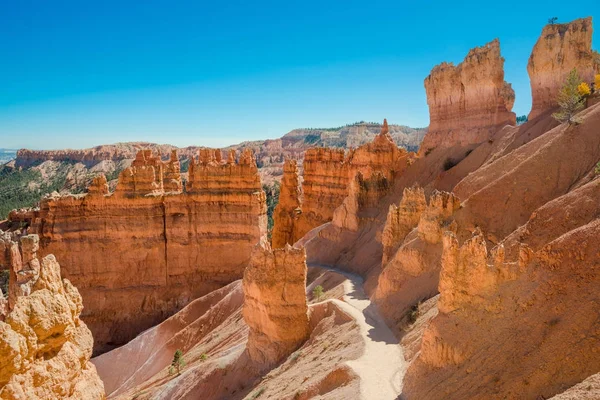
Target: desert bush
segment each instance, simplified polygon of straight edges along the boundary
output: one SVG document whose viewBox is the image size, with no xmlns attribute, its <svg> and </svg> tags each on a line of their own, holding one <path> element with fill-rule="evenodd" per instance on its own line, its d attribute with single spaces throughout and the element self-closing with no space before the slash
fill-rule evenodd
<svg viewBox="0 0 600 400">
<path fill-rule="evenodd" d="M 600 175 L 600 160 L 596 165 L 594 171 L 596 175 Z"/>
<path fill-rule="evenodd" d="M 418 303 L 413 305 L 410 310 L 408 316 L 409 322 L 412 324 L 414 324 L 417 320 L 420 315 L 420 311 L 419 308 L 420 302 Z"/>
<path fill-rule="evenodd" d="M 595 92 L 600 92 L 600 74 L 596 74 L 595 77 L 594 82 L 594 86 Z"/>
<path fill-rule="evenodd" d="M 322 296 L 324 292 L 323 288 L 321 285 L 317 285 L 313 290 L 313 296 L 318 302 Z"/>
<path fill-rule="evenodd" d="M 573 69 L 570 73 L 564 85 L 559 92 L 557 100 L 560 110 L 552 115 L 556 120 L 562 123 L 566 122 L 569 124 L 576 124 L 581 121 L 575 116 L 577 112 L 584 108 L 583 102 L 584 98 L 579 91 L 579 87 L 582 81 L 576 69 Z"/>
</svg>

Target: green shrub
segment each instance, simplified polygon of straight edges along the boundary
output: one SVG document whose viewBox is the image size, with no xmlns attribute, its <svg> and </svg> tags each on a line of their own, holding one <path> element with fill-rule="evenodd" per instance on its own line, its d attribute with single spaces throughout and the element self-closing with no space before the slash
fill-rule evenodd
<svg viewBox="0 0 600 400">
<path fill-rule="evenodd" d="M 324 291 L 323 287 L 321 285 L 317 285 L 313 290 L 313 298 L 314 298 L 318 301 L 320 301 L 320 299 L 323 295 Z"/>
<path fill-rule="evenodd" d="M 179 374 L 180 376 L 180 370 L 185 366 L 185 362 L 183 358 L 183 352 L 179 349 L 178 348 L 174 354 L 174 357 L 170 366 L 169 370 L 169 374 L 173 374 L 176 370 L 178 376 Z"/>
</svg>

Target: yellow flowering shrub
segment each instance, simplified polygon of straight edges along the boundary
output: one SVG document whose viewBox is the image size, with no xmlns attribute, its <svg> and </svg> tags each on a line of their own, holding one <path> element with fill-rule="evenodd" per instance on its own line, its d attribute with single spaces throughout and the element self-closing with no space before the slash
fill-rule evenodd
<svg viewBox="0 0 600 400">
<path fill-rule="evenodd" d="M 577 86 L 577 90 L 580 96 L 585 97 L 583 96 L 588 96 L 591 94 L 591 90 L 588 84 L 584 82 L 582 82 Z"/>
<path fill-rule="evenodd" d="M 600 74 L 596 74 L 598 75 L 595 75 L 595 85 L 594 85 L 596 92 L 600 91 Z"/>
</svg>

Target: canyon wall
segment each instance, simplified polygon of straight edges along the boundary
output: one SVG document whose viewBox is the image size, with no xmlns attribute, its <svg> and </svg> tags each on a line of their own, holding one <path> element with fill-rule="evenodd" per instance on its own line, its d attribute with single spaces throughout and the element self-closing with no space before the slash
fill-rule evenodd
<svg viewBox="0 0 600 400">
<path fill-rule="evenodd" d="M 294 248 L 288 245 L 282 249 L 271 250 L 267 243 L 257 245 L 252 254 L 251 259 L 243 277 L 244 303 L 243 316 L 250 329 L 246 348 L 250 359 L 258 368 L 265 369 L 272 367 L 299 347 L 309 336 L 308 306 L 306 296 L 306 277 L 307 271 L 305 250 Z"/>
<path fill-rule="evenodd" d="M 511 111 L 516 97 L 510 84 L 504 82 L 504 60 L 500 54 L 500 45 L 497 39 L 481 47 L 473 48 L 461 63 L 455 66 L 451 63 L 443 63 L 435 66 L 424 82 L 430 114 L 430 126 L 420 148 L 420 155 L 437 147 L 463 146 L 487 141 L 501 127 L 508 124 L 516 125 L 516 115 Z"/>
<path fill-rule="evenodd" d="M 286 244 L 279 239 L 285 236 L 291 245 L 314 228 L 331 221 L 340 226 L 348 227 L 357 231 L 360 217 L 368 217 L 369 210 L 376 209 L 378 200 L 387 194 L 395 177 L 402 174 L 412 160 L 409 153 L 395 144 L 389 133 L 389 127 L 385 119 L 380 132 L 373 141 L 351 150 L 346 155 L 343 150 L 319 148 L 307 150 L 304 162 L 304 179 L 302 185 L 303 196 L 299 204 L 296 199 L 286 200 L 280 205 L 278 213 L 283 213 L 284 218 L 279 217 L 274 226 L 274 248 Z M 285 179 L 286 185 L 286 193 L 292 192 L 296 196 L 294 172 L 290 170 L 291 177 Z M 293 233 L 291 227 L 293 223 Z"/>
<path fill-rule="evenodd" d="M 475 398 L 484 393 L 491 398 L 547 398 L 568 388 L 600 370 L 600 357 L 594 349 L 599 349 L 597 315 L 598 291 L 594 289 L 600 282 L 597 265 L 600 261 L 597 244 L 600 239 L 600 220 L 596 219 L 575 228 L 555 225 L 557 238 L 548 242 L 536 251 L 524 243 L 514 243 L 515 251 L 510 252 L 501 244 L 489 250 L 483 234 L 478 230 L 461 245 L 455 235 L 449 232 L 445 234 L 439 289 L 438 316 L 433 319 L 423 335 L 421 351 L 416 361 L 411 365 L 405 378 L 404 395 L 408 398 L 443 398 L 452 399 Z"/>
<path fill-rule="evenodd" d="M 61 279 L 61 268 L 52 254 L 39 260 L 37 256 L 38 235 L 22 236 L 20 243 L 7 241 L 11 249 L 10 259 L 11 273 L 15 270 L 19 277 L 27 277 L 27 281 L 11 279 L 9 292 L 17 295 L 10 298 L 10 312 L 0 310 L 0 399 L 12 400 L 21 399 L 44 399 L 105 399 L 104 386 L 90 360 L 93 344 L 92 334 L 80 317 L 83 306 L 79 292 L 67 279 Z"/>
<path fill-rule="evenodd" d="M 532 94 L 532 108 L 529 116 L 530 120 L 546 112 L 557 108 L 557 96 L 560 89 L 564 84 L 568 75 L 573 69 L 577 69 L 579 76 L 590 85 L 594 80 L 594 70 L 599 67 L 594 60 L 594 54 L 591 47 L 592 39 L 592 18 L 589 17 L 562 24 L 549 24 L 544 27 L 540 37 L 536 43 L 530 56 L 527 68 L 530 79 Z"/>
<path fill-rule="evenodd" d="M 253 247 L 266 233 L 266 205 L 256 165 L 250 152 L 242 153 L 238 162 L 231 153 L 227 161 L 220 160 L 220 151 L 206 149 L 200 153 L 199 161 L 191 161 L 187 191 L 182 193 L 177 156 L 172 153 L 170 161 L 162 162 L 150 152 L 139 152 L 132 166 L 121 172 L 115 194 L 106 195 L 105 180 L 100 177 L 94 181 L 87 195 L 49 196 L 42 200 L 40 210 L 32 217 L 30 230 L 40 234 L 40 253 L 55 254 L 61 261 L 64 274 L 80 289 L 85 307 L 82 317 L 94 334 L 97 353 L 132 339 L 138 333 L 154 325 L 178 310 L 190 301 L 241 277 Z"/>
<path fill-rule="evenodd" d="M 310 230 L 332 220 L 334 211 L 343 201 L 348 194 L 349 176 L 349 166 L 346 160 L 344 149 L 318 148 L 313 148 L 306 151 L 303 166 L 304 171 L 303 175 L 302 190 L 303 194 L 302 201 L 302 212 L 298 222 L 295 237 L 301 238 Z"/>
<path fill-rule="evenodd" d="M 379 276 L 373 299 L 388 324 L 396 328 L 395 332 L 400 335 L 401 330 L 410 320 L 408 312 L 411 307 L 416 307 L 419 302 L 426 300 L 437 294 L 441 265 L 442 235 L 445 230 L 457 231 L 457 226 L 453 216 L 460 207 L 460 200 L 451 193 L 434 191 L 426 203 L 423 189 L 416 187 L 406 188 L 399 206 L 391 205 L 382 236 L 383 253 L 382 266 L 383 270 Z"/>
</svg>

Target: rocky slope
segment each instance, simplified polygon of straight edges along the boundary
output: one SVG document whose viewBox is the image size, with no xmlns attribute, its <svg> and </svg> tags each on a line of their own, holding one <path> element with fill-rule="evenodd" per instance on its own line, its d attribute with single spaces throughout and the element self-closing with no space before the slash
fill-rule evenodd
<svg viewBox="0 0 600 400">
<path fill-rule="evenodd" d="M 80 318 L 83 306 L 79 292 L 67 279 L 62 280 L 60 266 L 52 254 L 38 260 L 37 254 L 39 238 L 35 234 L 21 237 L 20 244 L 4 239 L 6 247 L 10 247 L 11 274 L 19 279 L 10 279 L 10 310 L 0 307 L 0 399 L 105 399 L 104 386 L 90 360 L 93 343 L 92 334 Z"/>
</svg>

